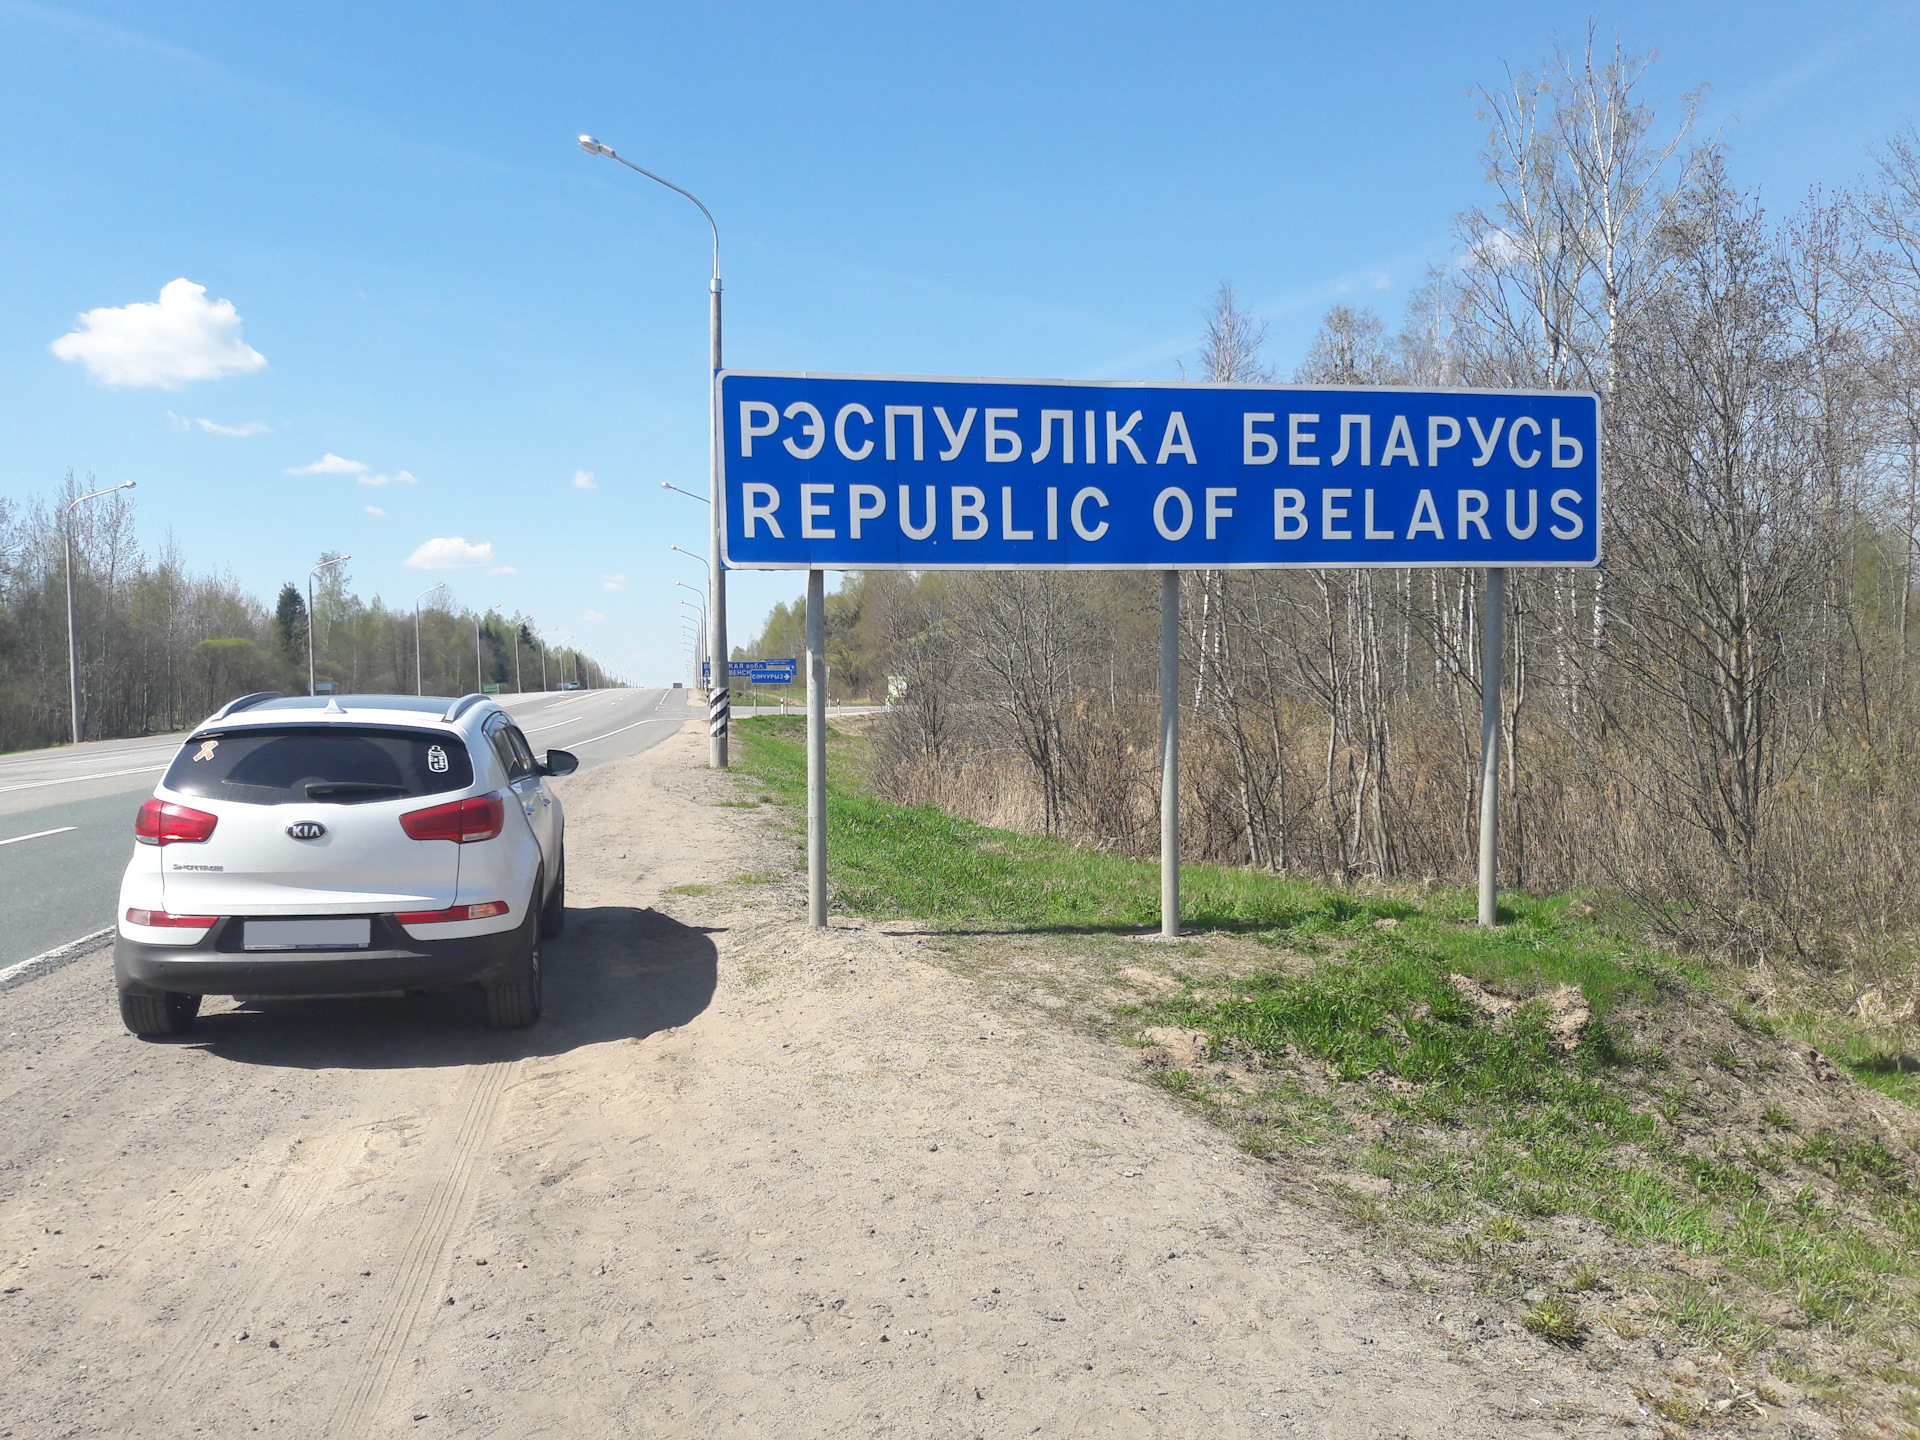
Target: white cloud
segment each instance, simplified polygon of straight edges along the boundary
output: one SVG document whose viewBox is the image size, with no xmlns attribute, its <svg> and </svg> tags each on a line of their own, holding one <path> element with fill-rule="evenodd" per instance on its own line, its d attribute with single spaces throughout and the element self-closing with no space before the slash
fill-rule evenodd
<svg viewBox="0 0 1920 1440">
<path fill-rule="evenodd" d="M 572 481 L 573 487 L 587 490 L 597 489 L 594 475 L 592 471 L 582 469 L 576 471 Z"/>
<path fill-rule="evenodd" d="M 345 458 L 329 452 L 320 460 L 305 466 L 290 468 L 285 473 L 292 475 L 319 474 L 341 474 L 364 475 L 370 468 L 363 462 Z"/>
<path fill-rule="evenodd" d="M 245 422 L 238 425 L 227 425 L 202 417 L 194 421 L 204 432 L 231 437 L 247 437 L 260 434 L 271 433 L 271 427 L 264 422 L 256 421 Z"/>
<path fill-rule="evenodd" d="M 593 610 L 589 610 L 584 613 L 582 618 L 586 621 L 591 622 L 597 622 L 604 621 L 607 617 L 604 613 Z"/>
<path fill-rule="evenodd" d="M 163 286 L 158 301 L 92 309 L 79 315 L 79 328 L 55 340 L 49 348 L 61 360 L 82 363 L 93 377 L 106 385 L 176 389 L 188 382 L 256 371 L 267 364 L 266 358 L 241 340 L 242 320 L 230 300 L 206 301 L 206 288 L 182 277 Z"/>
<path fill-rule="evenodd" d="M 1493 227 L 1470 245 L 1457 261 L 1460 268 L 1497 268 L 1518 263 L 1525 258 L 1525 248 L 1522 241 L 1510 232 L 1500 227 Z"/>
<path fill-rule="evenodd" d="M 367 514 L 377 517 L 384 518 L 387 513 L 384 509 L 371 505 L 367 505 L 363 508 Z"/>
<path fill-rule="evenodd" d="M 363 474 L 358 477 L 358 483 L 365 485 L 377 487 L 386 485 L 390 478 L 384 474 Z"/>
<path fill-rule="evenodd" d="M 395 483 L 410 484 L 418 483 L 416 477 L 406 470 L 402 469 L 395 472 L 393 479 Z"/>
<path fill-rule="evenodd" d="M 495 565 L 495 556 L 490 542 L 474 544 L 458 536 L 433 538 L 422 544 L 403 564 L 408 568 L 429 571 L 441 571 Z"/>
<path fill-rule="evenodd" d="M 1391 277 L 1384 273 L 1377 273 L 1373 280 L 1373 287 L 1376 291 L 1389 289 L 1392 285 Z"/>
<path fill-rule="evenodd" d="M 487 575 L 492 576 L 506 576 L 518 574 L 515 566 L 501 565 L 488 570 Z"/>
<path fill-rule="evenodd" d="M 607 591 L 614 592 L 623 590 L 626 585 L 626 576 L 622 574 L 604 574 L 602 578 L 604 587 Z"/>
</svg>

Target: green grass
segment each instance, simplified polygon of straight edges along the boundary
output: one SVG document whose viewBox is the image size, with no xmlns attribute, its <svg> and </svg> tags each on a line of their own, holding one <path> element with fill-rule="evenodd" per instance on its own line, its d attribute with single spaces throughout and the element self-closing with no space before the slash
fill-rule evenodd
<svg viewBox="0 0 1920 1440">
<path fill-rule="evenodd" d="M 1911 1163 L 1874 1140 L 1805 1133 L 1775 1107 L 1761 1136 L 1719 1136 L 1689 1074 L 1719 1088 L 1763 1082 L 1774 1022 L 1722 1007 L 1733 1042 L 1674 1058 L 1629 1044 L 1613 1016 L 1717 1006 L 1703 970 L 1656 957 L 1569 897 L 1506 897 L 1498 930 L 1474 926 L 1472 894 L 1453 889 L 1410 900 L 1229 867 L 1194 865 L 1181 871 L 1185 928 L 1239 934 L 1275 947 L 1274 965 L 1230 982 L 1188 983 L 1180 993 L 1143 1003 L 1113 1023 L 1186 1026 L 1267 1061 L 1276 1075 L 1264 1095 L 1245 1096 L 1183 1071 L 1159 1073 L 1158 1082 L 1231 1130 L 1252 1154 L 1298 1153 L 1393 1180 L 1391 1199 L 1338 1199 L 1356 1224 L 1440 1228 L 1461 1259 L 1519 1244 L 1539 1220 L 1568 1213 L 1596 1220 L 1620 1247 L 1670 1246 L 1723 1264 L 1822 1323 L 1903 1352 L 1920 1330 L 1920 1204 Z M 879 801 L 863 790 L 865 742 L 834 732 L 829 745 L 828 840 L 836 911 L 931 922 L 950 931 L 1126 934 L 1158 925 L 1158 866 Z M 738 721 L 739 766 L 783 803 L 804 799 L 804 720 L 768 717 Z M 1556 1050 L 1538 999 L 1494 1025 L 1448 981 L 1460 973 L 1524 1001 L 1569 984 L 1583 991 L 1594 1018 L 1572 1054 Z M 1703 1343 L 1757 1345 L 1770 1333 L 1717 1293 L 1682 1285 L 1667 1293 L 1668 1323 Z M 1584 1331 L 1572 1303 L 1554 1297 L 1527 1313 L 1527 1327 L 1554 1343 L 1575 1344 Z M 1835 1057 L 1894 1093 L 1912 1082 L 1899 1060 L 1852 1053 L 1830 1040 Z M 1310 1056 L 1338 1085 L 1302 1084 L 1293 1055 Z M 1371 1114 L 1371 1140 L 1349 1117 Z"/>
</svg>

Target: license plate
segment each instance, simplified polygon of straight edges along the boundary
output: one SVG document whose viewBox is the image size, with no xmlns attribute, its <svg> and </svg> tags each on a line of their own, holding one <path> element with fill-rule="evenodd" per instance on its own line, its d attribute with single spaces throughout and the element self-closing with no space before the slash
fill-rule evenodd
<svg viewBox="0 0 1920 1440">
<path fill-rule="evenodd" d="M 370 943 L 371 919 L 361 917 L 336 919 L 250 920 L 244 922 L 243 947 L 249 951 L 278 951 L 316 949 L 366 948 Z"/>
</svg>

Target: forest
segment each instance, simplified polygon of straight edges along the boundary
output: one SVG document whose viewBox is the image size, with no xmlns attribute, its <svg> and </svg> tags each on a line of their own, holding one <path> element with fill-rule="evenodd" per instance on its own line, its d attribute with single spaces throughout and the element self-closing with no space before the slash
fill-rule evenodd
<svg viewBox="0 0 1920 1440">
<path fill-rule="evenodd" d="M 1455 259 L 1428 272 L 1395 327 L 1364 307 L 1334 306 L 1292 376 L 1274 374 L 1261 320 L 1223 283 L 1209 308 L 1196 380 L 1590 389 L 1603 401 L 1606 559 L 1597 571 L 1512 571 L 1504 616 L 1502 884 L 1537 893 L 1586 887 L 1624 901 L 1672 940 L 1739 958 L 1764 994 L 1790 974 L 1846 973 L 1865 1004 L 1912 1016 L 1915 834 L 1920 823 L 1920 673 L 1909 628 L 1920 505 L 1920 131 L 1891 135 L 1847 182 L 1775 206 L 1735 181 L 1721 140 L 1696 132 L 1697 92 L 1658 115 L 1646 97 L 1652 60 L 1589 40 L 1479 94 L 1486 195 L 1457 217 Z M 1187 855 L 1356 883 L 1452 885 L 1473 875 L 1478 807 L 1481 572 L 1382 570 L 1191 571 L 1182 576 L 1182 821 Z M 1157 848 L 1158 575 L 1124 573 L 852 574 L 826 602 L 835 695 L 896 696 L 875 734 L 875 785 L 889 798 L 1139 856 Z M 775 610 L 757 653 L 801 654 L 804 602 Z"/>
<path fill-rule="evenodd" d="M 70 472 L 51 497 L 0 497 L 0 752 L 62 743 L 72 737 L 67 612 L 67 549 L 62 517 L 71 514 L 73 631 L 82 739 L 100 739 L 174 731 L 192 725 L 233 697 L 262 689 L 307 694 L 309 625 L 305 563 L 268 606 L 228 575 L 191 573 L 171 540 L 151 552 L 137 538 L 135 504 L 124 490 L 74 508 L 72 500 L 102 487 Z M 449 589 L 423 601 L 416 628 L 414 611 L 355 595 L 345 564 L 333 563 L 314 577 L 312 628 L 314 674 L 342 694 L 384 692 L 460 695 L 493 684 L 508 692 L 577 680 L 585 688 L 613 683 L 593 659 L 570 648 L 544 646 L 529 617 L 457 607 Z M 336 562 L 336 555 L 320 554 L 312 563 Z"/>
</svg>

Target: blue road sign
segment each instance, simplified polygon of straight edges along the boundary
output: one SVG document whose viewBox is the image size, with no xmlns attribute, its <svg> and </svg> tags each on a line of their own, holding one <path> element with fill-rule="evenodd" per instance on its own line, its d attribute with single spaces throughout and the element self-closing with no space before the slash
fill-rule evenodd
<svg viewBox="0 0 1920 1440">
<path fill-rule="evenodd" d="M 781 659 L 729 660 L 730 682 L 744 680 L 751 684 L 788 685 L 795 683 L 798 670 L 798 660 L 794 658 Z M 701 677 L 706 679 L 711 673 L 711 660 L 702 660 Z"/>
<path fill-rule="evenodd" d="M 721 371 L 724 556 L 729 567 L 774 569 L 1219 568 L 1402 566 L 1594 566 L 1600 562 L 1599 402 L 1591 392 L 1061 382 Z"/>
</svg>

